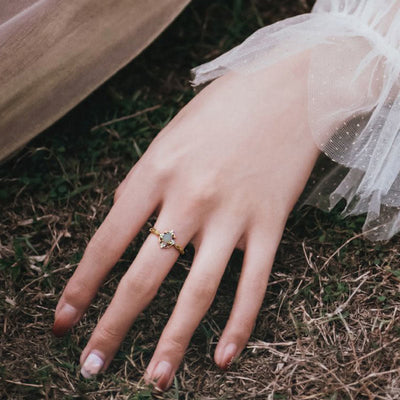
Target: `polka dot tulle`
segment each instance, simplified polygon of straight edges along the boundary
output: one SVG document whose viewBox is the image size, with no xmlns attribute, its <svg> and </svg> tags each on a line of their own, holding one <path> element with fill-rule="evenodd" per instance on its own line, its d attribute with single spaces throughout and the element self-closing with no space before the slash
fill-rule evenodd
<svg viewBox="0 0 400 400">
<path fill-rule="evenodd" d="M 216 59 L 193 69 L 193 85 L 201 85 L 230 71 L 246 74 L 252 74 L 290 57 L 307 53 L 307 76 L 298 79 L 308 79 L 308 123 L 317 146 L 338 165 L 316 185 L 307 202 L 330 210 L 342 199 L 347 200 L 343 215 L 367 214 L 363 230 L 366 236 L 373 240 L 387 240 L 400 230 L 400 2 L 396 0 L 317 0 L 311 13 L 287 19 L 258 30 L 240 45 Z"/>
</svg>

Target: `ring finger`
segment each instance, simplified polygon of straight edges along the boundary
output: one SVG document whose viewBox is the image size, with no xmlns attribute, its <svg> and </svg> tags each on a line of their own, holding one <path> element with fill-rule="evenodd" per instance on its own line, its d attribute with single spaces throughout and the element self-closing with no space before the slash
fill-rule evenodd
<svg viewBox="0 0 400 400">
<path fill-rule="evenodd" d="M 138 254 L 119 284 L 115 294 L 109 306 L 97 325 L 90 339 L 81 356 L 82 373 L 85 377 L 89 377 L 107 368 L 123 339 L 139 313 L 145 308 L 156 294 L 160 285 L 176 261 L 179 255 L 178 250 L 173 247 L 161 250 L 158 237 L 150 233 L 143 244 Z M 174 225 L 171 221 L 177 221 L 178 218 L 173 217 L 171 212 L 162 211 L 154 226 L 162 233 L 164 228 L 170 229 L 173 225 L 176 229 L 176 242 L 182 247 L 186 246 L 195 233 L 194 228 L 189 226 L 188 222 Z"/>
</svg>

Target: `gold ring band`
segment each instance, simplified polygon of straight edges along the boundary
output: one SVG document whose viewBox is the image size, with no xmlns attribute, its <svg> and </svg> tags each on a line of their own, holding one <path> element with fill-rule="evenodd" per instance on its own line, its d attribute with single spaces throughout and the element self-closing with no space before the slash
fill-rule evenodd
<svg viewBox="0 0 400 400">
<path fill-rule="evenodd" d="M 175 247 L 176 251 L 177 249 L 182 256 L 184 253 L 184 248 L 177 244 L 175 240 L 175 232 L 172 230 L 168 231 L 164 231 L 163 233 L 159 232 L 156 228 L 152 227 L 148 230 L 152 233 L 158 236 L 160 244 L 160 248 L 164 249 L 172 247 Z"/>
</svg>

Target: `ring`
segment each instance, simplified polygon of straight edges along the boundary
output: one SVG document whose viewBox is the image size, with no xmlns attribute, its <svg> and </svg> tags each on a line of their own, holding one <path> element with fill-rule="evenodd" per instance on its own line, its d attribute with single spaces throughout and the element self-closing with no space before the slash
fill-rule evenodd
<svg viewBox="0 0 400 400">
<path fill-rule="evenodd" d="M 181 255 L 185 254 L 184 253 L 184 249 L 181 246 L 176 243 L 175 238 L 175 232 L 172 230 L 161 233 L 156 229 L 152 227 L 148 230 L 159 237 L 160 247 L 162 249 L 173 247 L 178 250 Z"/>
</svg>

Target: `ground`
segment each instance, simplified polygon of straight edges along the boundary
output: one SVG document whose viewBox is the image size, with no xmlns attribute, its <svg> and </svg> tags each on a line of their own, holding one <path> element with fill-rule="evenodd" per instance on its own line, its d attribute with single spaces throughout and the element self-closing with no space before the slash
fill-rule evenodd
<svg viewBox="0 0 400 400">
<path fill-rule="evenodd" d="M 141 378 L 183 283 L 193 257 L 193 250 L 181 258 L 166 280 L 152 304 L 140 315 L 106 374 L 90 382 L 79 375 L 79 355 L 96 323 L 108 304 L 120 279 L 146 235 L 146 226 L 105 283 L 84 319 L 63 339 L 55 339 L 50 332 L 56 304 L 62 290 L 77 264 L 89 239 L 111 206 L 114 190 L 157 133 L 194 94 L 190 86 L 190 68 L 211 59 L 235 45 L 257 28 L 286 17 L 309 11 L 314 1 L 230 0 L 195 0 L 155 43 L 71 112 L 0 167 L 0 197 L 1 209 L 0 232 L 0 399 L 148 399 L 154 397 L 171 399 L 400 399 L 400 244 L 397 237 L 386 243 L 372 243 L 360 236 L 363 217 L 342 219 L 337 210 L 329 214 L 310 208 L 296 208 L 290 217 L 279 248 L 269 286 L 250 342 L 240 358 L 224 373 L 213 364 L 213 350 L 228 317 L 240 271 L 242 254 L 238 252 L 233 255 L 214 303 L 195 334 L 171 390 L 164 394 L 152 394 Z M 113 120 L 126 116 L 132 116 L 119 122 Z"/>
</svg>

